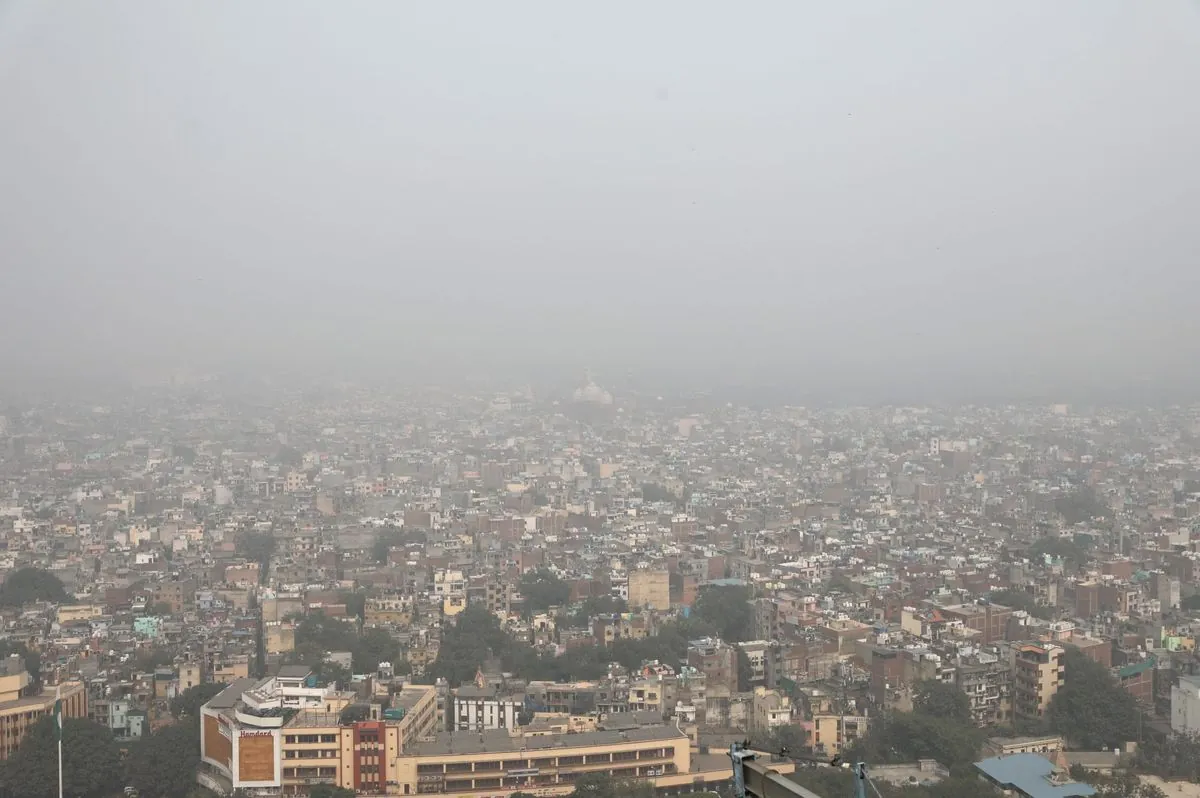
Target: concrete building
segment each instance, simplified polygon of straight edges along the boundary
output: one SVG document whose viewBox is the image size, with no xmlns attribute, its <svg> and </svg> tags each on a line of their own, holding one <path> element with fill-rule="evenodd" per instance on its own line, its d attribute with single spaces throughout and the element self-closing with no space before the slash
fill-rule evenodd
<svg viewBox="0 0 1200 798">
<path fill-rule="evenodd" d="M 955 675 L 957 685 L 968 697 L 972 718 L 978 726 L 990 726 L 1005 723 L 1010 719 L 1012 711 L 1012 672 L 1009 668 L 1009 663 L 990 651 L 979 651 L 960 659 Z"/>
<path fill-rule="evenodd" d="M 637 609 L 648 608 L 658 610 L 666 610 L 670 608 L 670 583 L 668 570 L 636 570 L 630 572 L 628 578 L 628 604 L 630 608 Z"/>
<path fill-rule="evenodd" d="M 843 749 L 866 735 L 869 729 L 869 718 L 865 716 L 857 716 L 826 714 L 814 714 L 812 722 L 810 743 L 814 751 L 821 756 L 838 756 Z"/>
<path fill-rule="evenodd" d="M 1049 704 L 1065 681 L 1064 648 L 1051 643 L 1024 643 L 1013 646 L 1010 650 L 1012 659 L 1013 681 L 1013 713 L 1015 717 L 1032 720 L 1042 718 Z"/>
<path fill-rule="evenodd" d="M 225 796 L 236 790 L 251 790 L 264 795 L 305 795 L 314 784 L 328 784 L 360 792 L 385 793 L 398 756 L 413 739 L 432 735 L 436 730 L 436 700 L 433 686 L 407 686 L 393 697 L 392 708 L 382 713 L 382 718 L 343 723 L 339 714 L 356 697 L 351 693 L 340 693 L 312 685 L 307 668 L 286 665 L 275 678 L 237 680 L 201 708 L 201 764 L 197 776 L 198 783 Z"/>
<path fill-rule="evenodd" d="M 495 687 L 479 687 L 475 685 L 461 686 L 455 693 L 453 704 L 454 721 L 453 730 L 462 731 L 485 731 L 505 729 L 511 732 L 516 729 L 518 715 L 524 706 L 524 694 L 502 695 Z"/>
<path fill-rule="evenodd" d="M 1052 761 L 1041 755 L 1032 753 L 1022 753 L 984 760 L 975 765 L 984 780 L 1008 794 L 1028 798 L 1082 798 L 1096 794 L 1096 789 L 1088 784 L 1073 782 L 1065 772 L 1061 772 Z"/>
<path fill-rule="evenodd" d="M 0 760 L 6 759 L 16 750 L 28 729 L 41 718 L 53 712 L 56 695 L 56 689 L 47 688 L 35 693 L 33 678 L 26 670 L 22 659 L 16 655 L 0 661 Z M 68 682 L 60 685 L 64 716 L 70 718 L 88 718 L 86 687 L 80 682 Z"/>
<path fill-rule="evenodd" d="M 1200 675 L 1180 675 L 1178 686 L 1173 686 L 1171 690 L 1171 727 L 1174 732 L 1181 734 L 1195 734 L 1200 733 Z"/>
<path fill-rule="evenodd" d="M 792 705 L 789 697 L 776 690 L 769 690 L 763 687 L 759 687 L 754 690 L 753 705 L 753 714 L 750 725 L 750 730 L 757 734 L 768 734 L 773 730 L 778 727 L 790 724 L 792 717 Z"/>
<path fill-rule="evenodd" d="M 398 759 L 394 775 L 399 794 L 435 794 L 447 796 L 503 795 L 518 789 L 540 795 L 566 795 L 574 789 L 574 782 L 581 774 L 599 772 L 620 779 L 650 780 L 658 789 L 728 781 L 728 766 L 706 772 L 693 772 L 689 738 L 672 726 L 650 726 L 625 730 L 513 738 L 502 732 L 492 732 L 477 736 L 439 736 L 436 741 L 419 743 Z"/>
</svg>

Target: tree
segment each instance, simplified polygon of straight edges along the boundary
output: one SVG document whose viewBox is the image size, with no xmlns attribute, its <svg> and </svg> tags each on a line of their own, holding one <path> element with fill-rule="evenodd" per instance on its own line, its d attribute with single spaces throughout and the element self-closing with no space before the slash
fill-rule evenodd
<svg viewBox="0 0 1200 798">
<path fill-rule="evenodd" d="M 904 762 L 927 758 L 934 759 L 950 768 L 969 765 L 977 761 L 984 734 L 976 727 L 959 719 L 933 716 L 915 712 L 896 712 L 889 716 L 882 716 L 874 721 L 867 736 L 854 744 L 846 755 L 848 759 L 877 763 Z"/>
<path fill-rule="evenodd" d="M 1072 647 L 1068 647 L 1065 654 L 1065 683 L 1051 700 L 1047 713 L 1052 728 L 1085 750 L 1108 750 L 1137 738 L 1139 714 L 1134 698 L 1120 686 L 1106 668 Z"/>
<path fill-rule="evenodd" d="M 752 690 L 753 669 L 752 664 L 746 652 L 740 647 L 736 648 L 738 692 L 746 692 Z"/>
<path fill-rule="evenodd" d="M 454 626 L 444 630 L 437 658 L 428 671 L 429 678 L 445 677 L 452 688 L 471 681 L 479 668 L 489 656 L 514 656 L 513 651 L 525 648 L 536 660 L 536 654 L 525 647 L 514 647 L 513 642 L 500 626 L 497 617 L 476 604 L 471 604 L 455 618 Z"/>
<path fill-rule="evenodd" d="M 185 718 L 193 718 L 200 719 L 201 707 L 214 697 L 225 689 L 228 685 L 220 683 L 202 683 L 186 689 L 170 700 L 170 712 L 176 719 Z"/>
<path fill-rule="evenodd" d="M 774 754 L 780 754 L 795 755 L 805 749 L 808 744 L 806 732 L 800 724 L 785 724 L 772 729 L 767 741 L 768 750 Z"/>
<path fill-rule="evenodd" d="M 372 547 L 372 555 L 375 561 L 381 564 L 386 564 L 388 559 L 389 552 L 393 548 L 401 545 L 403 541 L 403 537 L 401 532 L 398 528 L 390 527 L 380 532 L 376 537 Z"/>
<path fill-rule="evenodd" d="M 989 601 L 999 605 L 1026 612 L 1033 617 L 1045 620 L 1049 620 L 1053 615 L 1051 608 L 1040 604 L 1029 594 L 1018 590 L 1006 589 L 993 592 L 989 594 Z"/>
<path fill-rule="evenodd" d="M 173 607 L 171 603 L 163 601 L 155 603 L 151 609 L 151 615 L 166 616 L 171 615 L 173 611 Z"/>
<path fill-rule="evenodd" d="M 694 610 L 697 617 L 711 624 L 723 640 L 733 643 L 748 639 L 753 635 L 755 623 L 754 611 L 750 603 L 752 596 L 751 588 L 744 586 L 720 586 L 707 588 L 697 600 Z"/>
<path fill-rule="evenodd" d="M 29 649 L 24 643 L 0 640 L 0 661 L 13 656 L 18 656 L 22 658 L 24 668 L 33 681 L 32 686 L 33 691 L 40 692 L 42 680 L 41 675 L 41 656 L 39 652 L 33 649 Z"/>
<path fill-rule="evenodd" d="M 1068 525 L 1072 525 L 1106 517 L 1111 513 L 1110 509 L 1098 496 L 1095 491 L 1087 487 L 1082 487 L 1060 495 L 1055 500 L 1055 509 L 1063 518 Z"/>
<path fill-rule="evenodd" d="M 106 798 L 122 788 L 122 770 L 119 750 L 109 730 L 88 720 L 69 718 L 64 721 L 63 748 L 64 794 L 79 798 Z M 58 745 L 54 719 L 48 716 L 40 719 L 28 730 L 18 749 L 7 761 L 4 772 L 4 780 L 12 798 L 45 798 L 57 794 L 58 780 L 57 759 Z"/>
<path fill-rule="evenodd" d="M 972 724 L 969 697 L 956 686 L 936 680 L 923 680 L 916 685 L 913 702 L 914 711 L 929 716 L 945 718 L 965 724 Z"/>
<path fill-rule="evenodd" d="M 249 560 L 259 563 L 260 567 L 260 578 L 265 578 L 266 572 L 269 567 L 271 558 L 276 548 L 276 540 L 270 533 L 249 531 L 241 535 L 238 546 L 243 555 Z"/>
<path fill-rule="evenodd" d="M 681 501 L 679 497 L 665 488 L 659 485 L 651 483 L 642 483 L 641 488 L 642 498 L 644 502 L 657 503 L 661 502 L 666 503 L 677 504 Z"/>
<path fill-rule="evenodd" d="M 1070 768 L 1070 776 L 1077 781 L 1087 783 L 1095 787 L 1098 798 L 1165 798 L 1165 793 L 1155 785 L 1141 782 L 1137 775 L 1129 773 L 1106 775 L 1075 765 Z"/>
<path fill-rule="evenodd" d="M 137 742 L 131 748 L 127 762 L 129 784 L 137 789 L 139 798 L 174 798 L 188 793 L 195 785 L 195 770 L 199 763 L 200 732 L 198 723 L 185 723 L 166 726 Z"/>
<path fill-rule="evenodd" d="M 1166 780 L 1184 780 L 1194 782 L 1200 781 L 1200 736 L 1185 734 L 1173 734 L 1162 740 L 1156 735 L 1148 735 L 1138 747 L 1135 763 L 1139 771 L 1154 774 Z"/>
<path fill-rule="evenodd" d="M 362 622 L 365 618 L 365 606 L 366 594 L 362 591 L 354 591 L 343 594 L 343 599 L 346 605 L 346 614 L 357 618 Z"/>
<path fill-rule="evenodd" d="M 525 609 L 527 614 L 546 611 L 551 607 L 565 605 L 570 598 L 570 586 L 550 570 L 545 567 L 523 573 L 520 584 L 520 591 L 525 600 Z"/>
<path fill-rule="evenodd" d="M 346 725 L 356 723 L 370 718 L 370 705 L 359 703 L 349 705 L 342 710 L 339 716 L 339 724 Z"/>
<path fill-rule="evenodd" d="M 368 673 L 376 670 L 380 662 L 396 662 L 400 656 L 400 644 L 388 632 L 382 629 L 374 628 L 366 631 L 361 635 L 352 647 L 352 670 L 357 673 Z"/>
<path fill-rule="evenodd" d="M 1031 560 L 1040 560 L 1047 554 L 1054 558 L 1060 558 L 1073 565 L 1077 566 L 1087 563 L 1090 558 L 1086 550 L 1070 539 L 1048 536 L 1044 536 L 1035 541 L 1028 550 L 1028 555 Z"/>
<path fill-rule="evenodd" d="M 355 798 L 356 794 L 353 790 L 328 784 L 318 784 L 309 791 L 309 798 Z"/>
<path fill-rule="evenodd" d="M 48 571 L 32 567 L 27 567 L 11 572 L 0 586 L 0 606 L 11 607 L 20 607 L 33 602 L 44 601 L 54 603 L 63 603 L 69 598 L 60 580 Z"/>
<path fill-rule="evenodd" d="M 624 781 L 616 780 L 604 773 L 588 773 L 583 775 L 576 780 L 574 790 L 570 794 L 571 798 L 654 798 L 654 788 L 649 782 Z"/>
</svg>

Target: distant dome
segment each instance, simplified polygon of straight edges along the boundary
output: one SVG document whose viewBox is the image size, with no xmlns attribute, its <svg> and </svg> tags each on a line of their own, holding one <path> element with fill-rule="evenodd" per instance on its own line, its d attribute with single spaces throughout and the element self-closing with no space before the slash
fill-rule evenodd
<svg viewBox="0 0 1200 798">
<path fill-rule="evenodd" d="M 573 392 L 573 401 L 577 403 L 581 403 L 601 405 L 610 405 L 614 402 L 611 394 L 596 384 L 588 372 L 585 376 L 585 380 L 584 384 Z"/>
</svg>

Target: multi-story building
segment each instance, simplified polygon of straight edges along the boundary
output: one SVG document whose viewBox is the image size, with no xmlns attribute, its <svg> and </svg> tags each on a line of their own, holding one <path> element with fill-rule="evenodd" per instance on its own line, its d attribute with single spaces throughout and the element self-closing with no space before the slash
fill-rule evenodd
<svg viewBox="0 0 1200 798">
<path fill-rule="evenodd" d="M 790 698 L 776 690 L 770 690 L 764 687 L 757 687 L 754 692 L 753 703 L 753 713 L 750 724 L 750 730 L 759 735 L 768 734 L 777 727 L 791 723 L 792 709 Z"/>
<path fill-rule="evenodd" d="M 306 668 L 287 666 L 275 678 L 238 680 L 202 707 L 200 784 L 224 795 L 240 789 L 267 795 L 306 794 L 314 784 L 328 784 L 367 793 L 386 793 L 399 755 L 413 740 L 433 736 L 437 720 L 435 690 L 432 686 L 407 686 L 393 697 L 392 708 L 371 719 L 343 722 L 340 712 L 355 698 L 353 693 L 339 693 L 312 684 Z"/>
<path fill-rule="evenodd" d="M 687 664 L 705 675 L 708 688 L 710 692 L 719 687 L 725 687 L 728 693 L 737 692 L 737 659 L 735 649 L 716 638 L 704 638 L 697 640 L 689 641 L 687 656 Z"/>
<path fill-rule="evenodd" d="M 1200 675 L 1185 675 L 1179 676 L 1179 685 L 1171 687 L 1171 728 L 1175 733 L 1190 735 L 1200 733 Z"/>
<path fill-rule="evenodd" d="M 823 714 L 815 714 L 812 721 L 810 744 L 819 755 L 830 756 L 838 756 L 843 749 L 866 735 L 869 729 L 869 718 L 862 716 Z"/>
<path fill-rule="evenodd" d="M 740 642 L 738 646 L 746 656 L 750 665 L 750 686 L 767 686 L 769 663 L 772 652 L 770 643 L 763 640 Z"/>
<path fill-rule="evenodd" d="M 34 692 L 35 683 L 20 657 L 13 656 L 0 661 L 0 760 L 7 759 L 18 747 L 28 729 L 41 718 L 53 712 L 56 696 L 61 697 L 64 717 L 72 718 L 88 718 L 87 693 L 83 682 L 66 682 L 55 688 Z"/>
<path fill-rule="evenodd" d="M 443 614 L 447 616 L 454 616 L 466 609 L 466 581 L 462 571 L 455 569 L 438 569 L 434 575 L 434 596 L 441 605 Z"/>
<path fill-rule="evenodd" d="M 518 716 L 524 706 L 524 694 L 504 695 L 494 687 L 480 687 L 473 684 L 458 688 L 454 695 L 453 706 L 454 723 L 451 729 L 461 731 L 482 731 L 503 729 L 511 732 L 516 728 Z"/>
<path fill-rule="evenodd" d="M 1018 718 L 1034 720 L 1042 718 L 1049 704 L 1065 681 L 1064 648 L 1051 643 L 1021 643 L 1010 648 L 1013 674 L 1013 715 Z"/>
<path fill-rule="evenodd" d="M 400 794 L 467 796 L 503 794 L 519 790 L 545 795 L 569 794 L 580 775 L 601 772 L 619 779 L 650 779 L 657 787 L 690 786 L 697 777 L 702 782 L 728 780 L 728 767 L 707 774 L 691 773 L 690 742 L 685 734 L 671 726 L 650 726 L 620 731 L 602 731 L 565 735 L 513 737 L 499 731 L 476 736 L 440 736 L 436 741 L 414 745 L 405 755 L 398 758 L 394 776 Z"/>
<path fill-rule="evenodd" d="M 1007 661 L 994 652 L 979 651 L 960 658 L 955 674 L 957 686 L 967 695 L 972 718 L 978 726 L 990 726 L 1007 722 L 1012 712 L 1012 672 Z"/>
<path fill-rule="evenodd" d="M 631 608 L 638 609 L 648 608 L 658 610 L 666 610 L 670 608 L 670 592 L 669 573 L 665 570 L 634 570 L 628 574 L 628 604 Z"/>
</svg>

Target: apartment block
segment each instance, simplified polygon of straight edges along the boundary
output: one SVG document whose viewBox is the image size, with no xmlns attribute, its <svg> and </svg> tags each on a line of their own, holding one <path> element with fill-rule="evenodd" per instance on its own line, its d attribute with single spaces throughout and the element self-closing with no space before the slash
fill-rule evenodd
<svg viewBox="0 0 1200 798">
<path fill-rule="evenodd" d="M 648 608 L 658 610 L 666 610 L 670 608 L 670 594 L 669 573 L 665 570 L 636 570 L 630 572 L 628 578 L 628 606 L 635 609 Z"/>
<path fill-rule="evenodd" d="M 1032 720 L 1042 718 L 1050 702 L 1065 682 L 1064 648 L 1050 643 L 1024 643 L 1015 645 L 1010 650 L 1013 674 L 1013 711 L 1015 717 Z"/>
<path fill-rule="evenodd" d="M 26 670 L 22 658 L 15 656 L 0 661 L 0 760 L 7 759 L 18 747 L 25 734 L 39 719 L 52 713 L 56 697 L 56 688 L 46 688 L 34 693 L 34 679 Z M 60 685 L 64 716 L 71 718 L 88 718 L 86 689 L 82 683 L 72 681 Z"/>
</svg>

